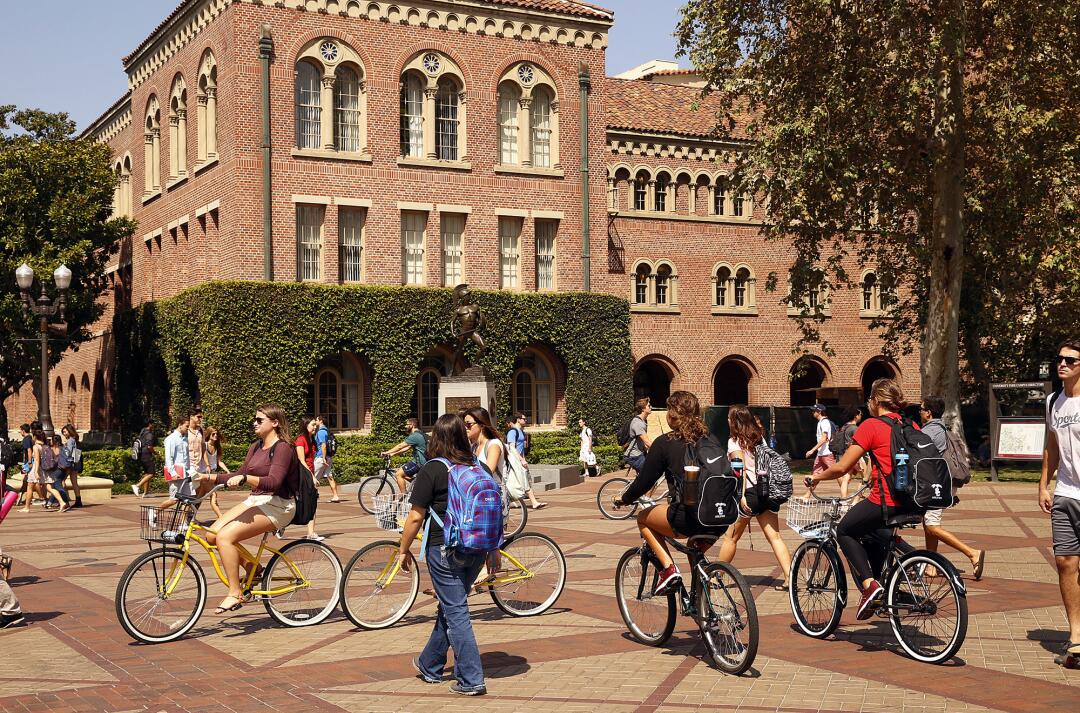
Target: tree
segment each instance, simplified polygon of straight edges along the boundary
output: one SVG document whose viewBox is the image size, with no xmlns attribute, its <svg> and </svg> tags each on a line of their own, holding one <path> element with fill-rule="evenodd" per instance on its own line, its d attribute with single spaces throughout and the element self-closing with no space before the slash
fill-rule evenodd
<svg viewBox="0 0 1080 713">
<path fill-rule="evenodd" d="M 803 340 L 818 340 L 821 309 L 811 310 L 802 296 L 817 287 L 853 287 L 858 267 L 872 266 L 888 291 L 888 317 L 872 325 L 883 329 L 887 350 L 909 351 L 920 346 L 923 390 L 945 396 L 948 419 L 960 430 L 960 318 L 964 318 L 964 357 L 975 380 L 986 379 L 999 344 L 1028 340 L 1042 329 L 1037 307 L 1065 309 L 1076 275 L 1079 117 L 1075 109 L 1080 98 L 1080 1 L 1043 3 L 1032 0 L 930 0 L 924 3 L 881 0 L 689 0 L 676 31 L 681 53 L 687 54 L 723 107 L 717 134 L 743 145 L 733 157 L 736 191 L 759 187 L 767 203 L 766 236 L 791 243 L 795 254 L 785 301 L 803 308 Z M 1000 281 L 1008 270 L 1027 273 L 1028 280 Z"/>
<path fill-rule="evenodd" d="M 74 136 L 75 125 L 66 115 L 33 110 L 18 110 L 13 106 L 0 106 L 0 434 L 9 428 L 3 402 L 37 374 L 40 357 L 38 342 L 38 325 L 22 308 L 13 272 L 23 261 L 33 267 L 38 278 L 49 280 L 53 269 L 64 262 L 73 272 L 66 314 L 69 328 L 65 344 L 50 344 L 50 362 L 58 362 L 66 348 L 74 349 L 92 337 L 88 329 L 105 310 L 99 299 L 108 284 L 102 277 L 108 259 L 134 231 L 134 223 L 126 218 L 111 218 L 113 195 L 118 179 L 110 165 L 111 155 L 107 145 Z"/>
</svg>

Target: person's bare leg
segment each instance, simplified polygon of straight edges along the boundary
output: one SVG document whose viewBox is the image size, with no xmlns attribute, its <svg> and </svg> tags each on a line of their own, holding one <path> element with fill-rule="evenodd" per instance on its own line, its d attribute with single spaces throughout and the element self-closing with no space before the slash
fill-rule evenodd
<svg viewBox="0 0 1080 713">
<path fill-rule="evenodd" d="M 139 481 L 135 487 L 142 493 L 139 497 L 145 498 L 147 494 L 149 484 L 155 474 L 153 473 L 146 473 Z"/>
<path fill-rule="evenodd" d="M 233 598 L 239 601 L 243 595 L 240 563 L 242 558 L 238 545 L 245 540 L 275 530 L 275 525 L 257 508 L 249 508 L 231 521 L 217 533 L 216 540 L 223 570 L 228 580 L 229 591 L 227 598 L 220 603 L 227 608 L 237 602 L 228 602 L 228 598 Z"/>
<path fill-rule="evenodd" d="M 398 494 L 404 494 L 407 490 L 407 482 L 405 478 L 403 468 L 399 468 L 395 471 L 394 476 L 398 486 Z"/>
<path fill-rule="evenodd" d="M 1080 644 L 1080 556 L 1055 556 L 1059 580 L 1059 585 L 1070 629 L 1069 641 Z"/>
<path fill-rule="evenodd" d="M 849 484 L 851 479 L 851 472 L 844 474 L 840 479 L 840 484 L 841 498 L 846 498 L 848 495 Z"/>
<path fill-rule="evenodd" d="M 333 476 L 331 470 L 328 474 L 328 480 L 331 490 L 332 496 L 332 500 L 341 500 L 338 492 L 338 485 L 335 478 Z M 401 491 L 403 493 L 404 491 L 404 487 Z"/>
<path fill-rule="evenodd" d="M 790 578 L 791 557 L 788 547 L 780 535 L 778 521 L 778 513 L 766 512 L 757 517 L 758 522 L 766 538 L 773 550 L 774 554 L 784 573 L 784 584 L 786 585 Z"/>
<path fill-rule="evenodd" d="M 71 502 L 65 499 L 58 490 L 50 482 L 45 486 L 48 495 L 56 499 L 60 506 L 58 511 L 63 512 L 71 507 Z"/>
<path fill-rule="evenodd" d="M 662 569 L 672 565 L 673 561 L 666 545 L 657 535 L 673 537 L 674 535 L 667 521 L 667 504 L 659 504 L 640 513 L 637 518 L 639 532 L 661 564 Z"/>
<path fill-rule="evenodd" d="M 214 492 L 211 496 L 210 501 L 210 505 L 215 514 L 215 518 L 220 519 L 222 515 L 222 512 L 218 503 L 218 493 Z"/>
<path fill-rule="evenodd" d="M 937 542 L 939 541 L 955 549 L 963 554 L 971 560 L 973 567 L 977 562 L 981 552 L 969 546 L 962 541 L 954 534 L 940 526 L 930 525 L 924 525 L 924 532 L 926 533 L 927 549 L 937 552 Z M 933 547 L 930 546 L 931 537 L 934 541 Z"/>
<path fill-rule="evenodd" d="M 720 561 L 729 563 L 733 561 L 737 548 L 737 544 L 745 530 L 749 522 L 747 518 L 740 517 L 733 526 L 729 527 L 723 538 L 720 551 L 718 558 Z"/>
<path fill-rule="evenodd" d="M 69 469 L 68 473 L 75 499 L 80 501 L 81 497 L 81 492 L 78 480 L 78 472 L 73 469 Z"/>
</svg>

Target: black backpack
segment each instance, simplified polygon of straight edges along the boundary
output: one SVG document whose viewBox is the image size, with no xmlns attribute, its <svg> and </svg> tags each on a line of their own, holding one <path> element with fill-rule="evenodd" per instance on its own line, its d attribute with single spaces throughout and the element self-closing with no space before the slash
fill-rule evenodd
<svg viewBox="0 0 1080 713">
<path fill-rule="evenodd" d="M 619 446 L 623 447 L 627 447 L 633 439 L 630 433 L 630 425 L 633 419 L 626 421 L 620 426 L 615 435 Z"/>
<path fill-rule="evenodd" d="M 332 458 L 336 455 L 337 449 L 337 444 L 335 435 L 328 431 L 328 437 L 324 449 L 326 458 Z"/>
<path fill-rule="evenodd" d="M 7 439 L 0 438 L 0 462 L 7 468 L 12 468 L 19 463 L 19 457 Z"/>
<path fill-rule="evenodd" d="M 295 525 L 306 525 L 314 519 L 318 503 L 319 493 L 309 472 L 301 466 L 298 458 L 294 458 L 290 477 L 295 478 L 297 485 L 295 500 L 294 516 L 290 524 Z M 278 445 L 283 442 L 279 440 L 271 448 L 269 454 L 271 461 Z"/>
<path fill-rule="evenodd" d="M 929 436 L 918 430 L 910 419 L 904 418 L 900 420 L 878 416 L 877 419 L 887 424 L 891 430 L 891 458 L 893 468 L 885 483 L 894 500 L 903 508 L 920 510 L 941 509 L 949 508 L 954 504 L 953 481 L 948 464 Z M 897 486 L 897 456 L 901 454 L 907 454 L 908 479 L 905 488 Z M 881 466 L 871 449 L 868 454 L 882 473 Z"/>
<path fill-rule="evenodd" d="M 700 466 L 696 512 L 696 519 L 702 526 L 712 528 L 722 528 L 732 525 L 739 518 L 740 480 L 734 476 L 724 446 L 711 434 L 706 434 L 694 446 L 687 446 L 684 464 Z M 683 486 L 685 496 L 685 484 Z"/>
<path fill-rule="evenodd" d="M 828 443 L 830 451 L 838 460 L 846 448 L 844 433 L 843 428 L 830 420 L 830 439 Z"/>
</svg>

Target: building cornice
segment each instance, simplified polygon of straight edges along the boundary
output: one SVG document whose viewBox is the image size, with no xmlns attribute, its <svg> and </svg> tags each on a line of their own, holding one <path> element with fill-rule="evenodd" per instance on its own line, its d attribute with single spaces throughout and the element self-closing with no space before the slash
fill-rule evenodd
<svg viewBox="0 0 1080 713">
<path fill-rule="evenodd" d="M 614 156 L 640 156 L 712 162 L 723 161 L 726 154 L 746 149 L 747 142 L 689 137 L 683 135 L 624 130 L 608 128 L 606 133 L 609 153 Z"/>
<path fill-rule="evenodd" d="M 369 21 L 378 21 L 488 36 L 503 37 L 577 47 L 606 48 L 613 19 L 592 18 L 535 9 L 487 3 L 476 0 L 416 0 L 406 3 L 358 0 L 184 0 L 123 62 L 128 75 L 129 89 L 134 90 L 206 28 L 232 4 L 241 3 L 305 12 L 332 14 Z"/>
<path fill-rule="evenodd" d="M 80 138 L 89 138 L 106 144 L 131 124 L 131 96 L 129 91 L 119 99 L 96 119 L 87 126 L 80 134 Z"/>
</svg>

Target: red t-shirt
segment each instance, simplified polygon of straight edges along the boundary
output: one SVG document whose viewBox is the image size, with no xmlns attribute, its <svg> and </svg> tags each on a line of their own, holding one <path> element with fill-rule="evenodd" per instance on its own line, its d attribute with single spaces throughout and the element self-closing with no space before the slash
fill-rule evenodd
<svg viewBox="0 0 1080 713">
<path fill-rule="evenodd" d="M 860 424 L 853 438 L 853 442 L 868 452 L 873 452 L 875 458 L 871 460 L 872 465 L 871 490 L 868 499 L 875 504 L 881 505 L 881 485 L 882 479 L 891 475 L 892 471 L 891 448 L 892 429 L 886 424 L 876 418 L 868 418 Z M 885 487 L 885 506 L 895 507 L 897 504 Z M 901 417 L 896 413 L 887 413 L 883 416 L 899 421 Z"/>
<path fill-rule="evenodd" d="M 314 462 L 316 449 L 314 445 L 306 435 L 302 434 L 296 438 L 294 445 L 303 449 L 305 465 L 310 472 L 314 473 Z"/>
</svg>

